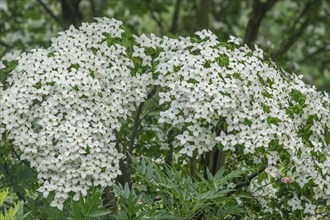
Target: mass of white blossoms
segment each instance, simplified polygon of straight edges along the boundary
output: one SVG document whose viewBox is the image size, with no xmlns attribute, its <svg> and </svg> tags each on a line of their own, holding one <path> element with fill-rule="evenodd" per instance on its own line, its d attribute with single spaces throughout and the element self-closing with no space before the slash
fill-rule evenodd
<svg viewBox="0 0 330 220">
<path fill-rule="evenodd" d="M 258 48 L 252 51 L 246 46 L 239 46 L 237 40 L 232 36 L 228 42 L 220 42 L 214 34 L 207 30 L 196 32 L 198 38 L 190 37 L 176 39 L 152 35 L 129 36 L 121 26 L 121 22 L 111 19 L 103 18 L 94 23 L 85 23 L 78 29 L 72 27 L 52 40 L 52 45 L 47 49 L 40 49 L 25 53 L 20 56 L 18 63 L 0 94 L 0 132 L 9 131 L 9 137 L 21 151 L 21 159 L 26 159 L 38 172 L 38 177 L 43 184 L 39 189 L 46 197 L 52 190 L 56 194 L 51 205 L 60 208 L 71 192 L 76 193 L 75 200 L 81 192 L 84 196 L 92 185 L 111 185 L 120 174 L 119 161 L 124 155 L 116 150 L 116 134 L 136 109 L 138 105 L 146 100 L 151 90 L 156 89 L 156 96 L 164 110 L 159 113 L 159 123 L 169 125 L 181 131 L 176 137 L 173 144 L 180 154 L 192 157 L 209 151 L 216 146 L 232 155 L 242 155 L 235 163 L 237 167 L 264 166 L 270 178 L 279 178 L 283 169 L 291 173 L 294 183 L 302 189 L 307 183 L 312 190 L 312 194 L 297 206 L 292 206 L 293 210 L 305 206 L 317 208 L 310 201 L 317 199 L 326 200 L 330 206 L 330 127 L 330 100 L 328 94 L 319 92 L 315 88 L 305 84 L 300 77 L 293 74 L 289 75 L 270 62 L 263 61 L 263 51 Z M 295 194 L 290 201 L 299 199 Z"/>
</svg>

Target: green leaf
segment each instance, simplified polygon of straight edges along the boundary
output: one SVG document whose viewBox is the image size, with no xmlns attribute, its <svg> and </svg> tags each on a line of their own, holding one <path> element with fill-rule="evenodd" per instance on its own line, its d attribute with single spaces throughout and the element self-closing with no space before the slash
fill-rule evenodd
<svg viewBox="0 0 330 220">
<path fill-rule="evenodd" d="M 32 212 L 30 211 L 26 213 L 24 213 L 24 202 L 22 201 L 21 200 L 18 204 L 18 208 L 16 212 L 14 220 L 23 220 Z"/>
<path fill-rule="evenodd" d="M 97 211 L 95 211 L 91 212 L 89 216 L 92 217 L 99 217 L 107 215 L 111 213 L 111 211 L 99 210 Z"/>
<path fill-rule="evenodd" d="M 280 122 L 282 121 L 278 118 L 274 117 L 268 117 L 267 120 L 268 125 L 269 124 L 273 124 L 278 125 L 279 121 Z"/>
</svg>

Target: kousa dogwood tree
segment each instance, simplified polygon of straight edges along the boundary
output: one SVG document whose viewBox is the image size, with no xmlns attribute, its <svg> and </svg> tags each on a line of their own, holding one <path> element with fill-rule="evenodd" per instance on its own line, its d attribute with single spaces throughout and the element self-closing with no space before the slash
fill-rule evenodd
<svg viewBox="0 0 330 220">
<path fill-rule="evenodd" d="M 264 58 L 263 51 L 256 46 L 254 51 L 240 44 L 238 39 L 232 37 L 226 42 L 219 41 L 217 36 L 207 30 L 196 32 L 196 37 L 181 37 L 175 38 L 140 35 L 132 35 L 122 27 L 122 23 L 114 19 L 100 18 L 94 23 L 85 23 L 78 29 L 72 27 L 53 38 L 50 48 L 33 50 L 21 54 L 10 75 L 1 85 L 0 102 L 0 133 L 13 141 L 15 147 L 21 154 L 21 159 L 26 160 L 36 169 L 41 186 L 39 190 L 46 198 L 51 191 L 55 193 L 51 206 L 62 208 L 65 201 L 71 196 L 75 199 L 85 195 L 92 186 L 111 186 L 117 181 L 134 186 L 132 163 L 133 155 L 145 155 L 154 156 L 162 163 L 190 166 L 192 178 L 198 182 L 199 174 L 214 173 L 225 167 L 226 172 L 237 169 L 246 170 L 247 175 L 228 185 L 230 190 L 228 196 L 241 193 L 252 196 L 254 203 L 249 214 L 254 215 L 252 210 L 258 205 L 258 216 L 280 216 L 294 215 L 304 217 L 316 216 L 330 208 L 330 99 L 327 93 L 318 92 L 314 87 L 304 83 L 299 76 L 287 73 L 270 61 Z M 237 204 L 243 205 L 244 201 L 237 200 Z"/>
</svg>

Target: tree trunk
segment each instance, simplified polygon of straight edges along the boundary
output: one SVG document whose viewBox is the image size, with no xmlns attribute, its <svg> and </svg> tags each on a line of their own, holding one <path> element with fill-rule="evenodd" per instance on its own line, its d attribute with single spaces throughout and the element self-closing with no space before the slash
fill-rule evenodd
<svg viewBox="0 0 330 220">
<path fill-rule="evenodd" d="M 204 29 L 208 28 L 208 24 L 209 8 L 210 3 L 209 0 L 199 0 L 199 4 L 197 4 L 196 15 L 196 25 L 198 30 Z"/>
<path fill-rule="evenodd" d="M 79 9 L 79 5 L 81 0 L 61 0 L 62 16 L 63 23 L 64 25 L 64 29 L 68 29 L 71 25 L 74 25 L 76 27 L 78 26 L 82 19 L 83 18 L 81 13 Z"/>
</svg>

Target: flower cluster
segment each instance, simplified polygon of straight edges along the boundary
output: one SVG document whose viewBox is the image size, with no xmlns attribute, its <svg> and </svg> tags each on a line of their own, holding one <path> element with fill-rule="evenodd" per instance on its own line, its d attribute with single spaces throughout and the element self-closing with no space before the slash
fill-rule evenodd
<svg viewBox="0 0 330 220">
<path fill-rule="evenodd" d="M 173 144 L 180 154 L 190 156 L 200 155 L 217 147 L 231 155 L 241 155 L 240 160 L 235 163 L 235 167 L 265 166 L 269 178 L 278 178 L 281 183 L 280 167 L 285 167 L 295 180 L 290 183 L 301 190 L 307 183 L 313 189 L 310 198 L 305 198 L 305 206 L 316 207 L 310 201 L 317 199 L 330 200 L 330 163 L 329 150 L 330 100 L 328 94 L 318 92 L 312 87 L 305 84 L 300 77 L 293 74 L 290 76 L 270 62 L 263 61 L 263 51 L 258 48 L 252 51 L 246 46 L 239 46 L 239 41 L 231 36 L 229 42 L 220 42 L 214 34 L 207 30 L 196 32 L 197 38 L 191 37 L 175 39 L 150 35 L 127 37 L 118 20 L 102 18 L 96 23 L 84 24 L 78 29 L 72 28 L 53 39 L 51 48 L 35 50 L 21 55 L 19 62 L 9 81 L 11 87 L 1 92 L 0 100 L 1 122 L 23 154 L 21 159 L 26 159 L 39 171 L 39 179 L 44 183 L 40 190 L 46 196 L 51 190 L 56 192 L 53 205 L 60 207 L 70 192 L 86 194 L 86 190 L 93 185 L 110 185 L 120 172 L 118 162 L 124 156 L 115 149 L 116 133 L 140 103 L 147 99 L 150 88 L 157 88 L 158 103 L 163 109 L 159 114 L 158 122 L 176 128 L 180 132 L 176 136 Z M 293 206 L 289 201 L 289 207 L 299 208 L 301 204 Z M 227 156 L 229 164 L 233 157 Z"/>
<path fill-rule="evenodd" d="M 175 146 L 181 149 L 180 153 L 192 156 L 209 151 L 216 145 L 223 150 L 238 155 L 243 155 L 241 161 L 236 161 L 236 167 L 247 167 L 252 164 L 258 164 L 266 166 L 266 173 L 271 177 L 281 179 L 279 168 L 284 167 L 290 172 L 301 190 L 307 183 L 313 190 L 313 196 L 323 199 L 330 205 L 330 186 L 329 182 L 330 158 L 327 153 L 330 149 L 329 133 L 330 117 L 330 100 L 327 93 L 317 92 L 314 87 L 307 85 L 301 80 L 301 76 L 289 75 L 270 62 L 263 62 L 263 52 L 257 46 L 255 51 L 251 51 L 247 46 L 240 47 L 234 46 L 239 42 L 232 37 L 227 43 L 220 43 L 215 35 L 206 30 L 195 33 L 200 39 L 188 38 L 172 39 L 140 36 L 136 41 L 141 49 L 152 48 L 161 51 L 155 61 L 157 65 L 155 69 L 158 77 L 153 83 L 161 87 L 159 104 L 165 105 L 167 110 L 160 112 L 159 122 L 168 124 L 178 128 L 183 132 L 176 136 Z M 148 60 L 148 54 L 139 54 L 142 60 Z M 234 41 L 234 45 L 227 44 Z"/>
<path fill-rule="evenodd" d="M 21 55 L 17 66 L 8 82 L 12 87 L 1 92 L 0 107 L 0 121 L 10 133 L 8 137 L 14 139 L 14 143 L 22 152 L 21 159 L 26 159 L 38 172 L 38 177 L 44 185 L 38 190 L 46 196 L 52 191 L 57 191 L 52 205 L 61 208 L 63 203 L 68 197 L 69 192 L 76 193 L 75 199 L 79 198 L 80 193 L 86 195 L 88 189 L 93 185 L 111 185 L 114 179 L 121 173 L 119 169 L 119 161 L 123 156 L 115 147 L 115 133 L 121 128 L 121 122 L 129 116 L 135 105 L 143 101 L 147 93 L 146 82 L 152 77 L 147 74 L 134 76 L 131 75 L 132 61 L 127 57 L 126 48 L 118 44 L 107 46 L 105 31 L 113 39 L 120 38 L 123 31 L 120 27 L 121 23 L 115 20 L 104 19 L 95 24 L 89 25 L 85 24 L 78 30 L 72 27 L 68 31 L 60 33 L 58 37 L 52 40 L 52 46 L 47 49 L 38 49 Z"/>
</svg>

